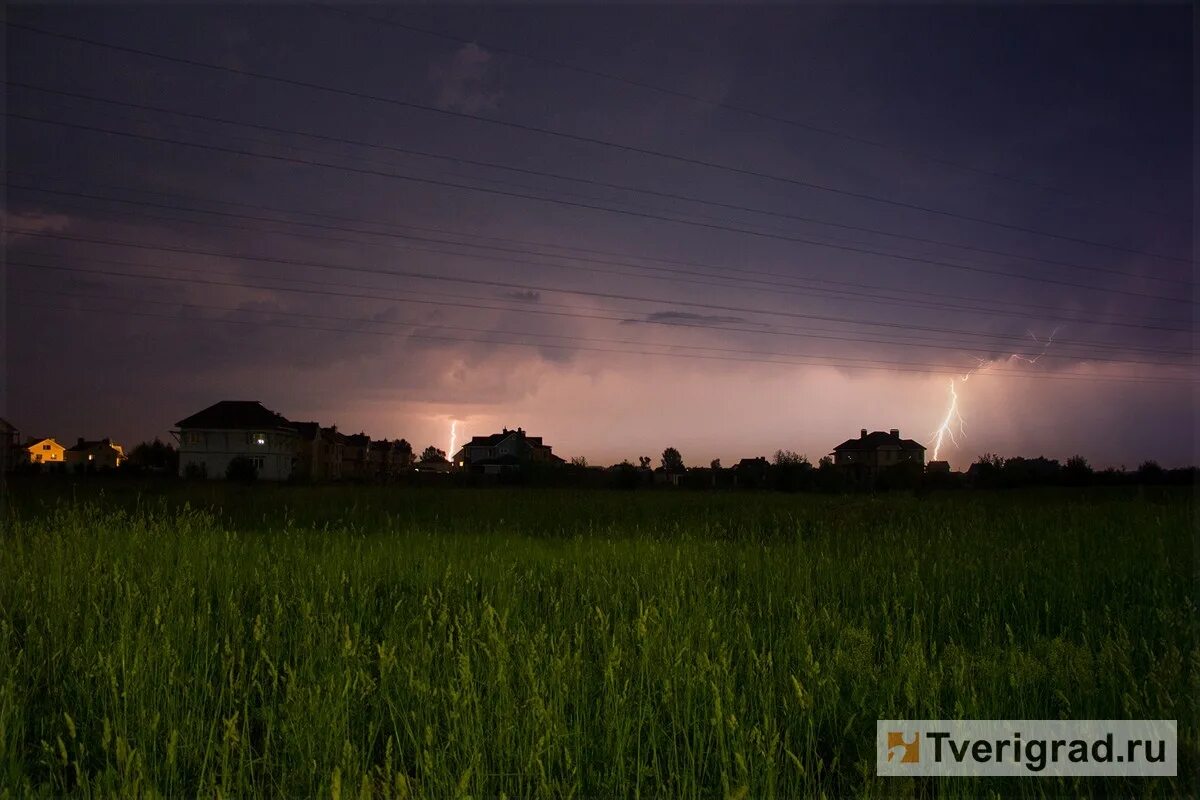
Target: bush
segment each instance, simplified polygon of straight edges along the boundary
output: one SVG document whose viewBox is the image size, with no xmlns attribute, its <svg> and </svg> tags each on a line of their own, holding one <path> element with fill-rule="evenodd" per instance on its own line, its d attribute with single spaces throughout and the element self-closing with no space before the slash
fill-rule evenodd
<svg viewBox="0 0 1200 800">
<path fill-rule="evenodd" d="M 192 480 L 203 480 L 207 478 L 207 469 L 204 464 L 195 462 L 189 462 L 185 467 L 183 475 L 185 479 Z"/>
<path fill-rule="evenodd" d="M 237 456 L 230 461 L 226 470 L 226 479 L 231 481 L 246 482 L 252 482 L 256 480 L 258 476 L 257 468 L 254 462 L 250 458 L 243 456 Z"/>
</svg>

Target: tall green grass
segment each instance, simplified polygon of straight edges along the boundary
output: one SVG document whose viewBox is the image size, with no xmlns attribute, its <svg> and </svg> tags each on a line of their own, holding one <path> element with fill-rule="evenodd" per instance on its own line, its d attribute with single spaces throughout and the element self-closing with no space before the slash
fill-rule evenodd
<svg viewBox="0 0 1200 800">
<path fill-rule="evenodd" d="M 1032 492 L 915 498 L 524 491 L 397 491 L 346 487 L 319 489 L 201 489 L 165 497 L 111 496 L 21 503 L 0 547 L 0 796 L 85 795 L 404 797 L 764 797 L 952 795 L 1195 795 L 1197 698 L 1200 694 L 1191 498 L 1186 494 Z M 1182 775 L 1175 779 L 882 780 L 873 774 L 876 718 L 1178 718 Z"/>
</svg>

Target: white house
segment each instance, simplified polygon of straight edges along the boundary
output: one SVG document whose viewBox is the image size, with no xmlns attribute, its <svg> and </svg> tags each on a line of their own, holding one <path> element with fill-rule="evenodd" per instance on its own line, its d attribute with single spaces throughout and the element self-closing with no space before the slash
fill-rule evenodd
<svg viewBox="0 0 1200 800">
<path fill-rule="evenodd" d="M 179 468 L 181 476 L 205 476 L 212 479 L 224 478 L 230 461 L 240 456 L 250 459 L 257 469 L 258 477 L 264 480 L 286 480 L 291 476 L 300 452 L 300 437 L 294 425 L 281 415 L 266 408 L 258 401 L 227 401 L 219 402 L 177 423 L 178 430 L 172 432 L 179 442 Z"/>
</svg>

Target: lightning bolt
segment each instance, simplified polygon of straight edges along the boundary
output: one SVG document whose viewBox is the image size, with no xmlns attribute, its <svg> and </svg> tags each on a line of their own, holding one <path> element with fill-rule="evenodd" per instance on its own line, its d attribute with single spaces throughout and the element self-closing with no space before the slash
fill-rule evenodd
<svg viewBox="0 0 1200 800">
<path fill-rule="evenodd" d="M 1059 329 L 1056 327 L 1043 343 L 1031 330 L 1027 333 L 1042 349 L 1035 355 L 1031 356 L 1015 353 L 999 359 L 984 359 L 976 357 L 977 365 L 957 378 L 951 378 L 949 382 L 947 410 L 941 423 L 931 436 L 933 455 L 932 460 L 939 460 L 940 451 L 947 439 L 956 449 L 959 445 L 958 439 L 965 437 L 965 420 L 959 408 L 958 388 L 969 380 L 971 376 L 1000 362 L 1019 361 L 1030 364 L 1036 364 L 1047 351 Z M 957 438 L 954 432 L 957 428 Z"/>
<path fill-rule="evenodd" d="M 449 448 L 447 455 L 448 458 L 453 458 L 455 451 L 456 453 L 457 429 L 457 420 L 452 420 L 450 429 Z"/>
</svg>

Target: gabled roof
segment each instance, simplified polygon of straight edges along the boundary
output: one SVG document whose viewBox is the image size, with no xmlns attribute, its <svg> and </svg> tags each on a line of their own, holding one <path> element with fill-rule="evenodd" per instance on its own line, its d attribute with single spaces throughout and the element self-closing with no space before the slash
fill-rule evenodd
<svg viewBox="0 0 1200 800">
<path fill-rule="evenodd" d="M 114 449 L 119 449 L 119 446 L 115 448 L 111 440 L 80 440 L 73 446 L 66 449 L 70 452 L 83 452 L 94 449 L 104 447 L 114 447 Z"/>
<path fill-rule="evenodd" d="M 851 439 L 846 441 L 834 448 L 834 452 L 849 451 L 873 451 L 883 448 L 898 448 L 902 450 L 925 450 L 925 446 L 914 440 L 900 438 L 898 434 L 881 431 L 876 431 L 856 439 Z"/>
<path fill-rule="evenodd" d="M 294 426 L 283 416 L 266 408 L 259 401 L 238 401 L 227 400 L 217 402 L 211 406 L 176 423 L 177 427 L 184 429 L 216 429 L 261 430 L 283 429 L 294 430 Z"/>
<path fill-rule="evenodd" d="M 345 437 L 345 444 L 352 446 L 357 446 L 362 447 L 370 444 L 370 437 L 363 433 L 351 435 Z"/>
<path fill-rule="evenodd" d="M 49 441 L 61 447 L 64 446 L 53 437 L 31 437 L 24 442 L 21 446 L 23 448 L 27 448 Z"/>
</svg>

